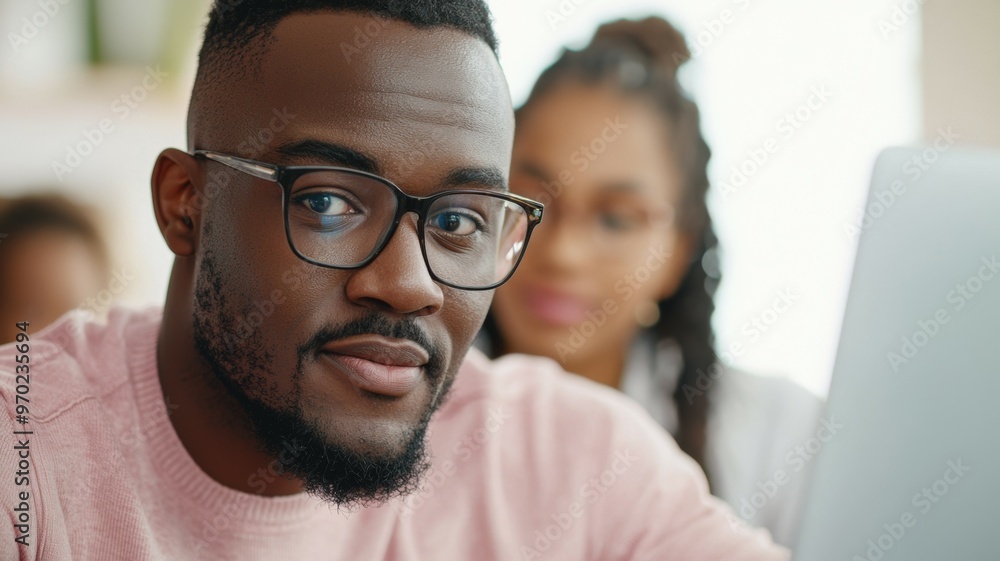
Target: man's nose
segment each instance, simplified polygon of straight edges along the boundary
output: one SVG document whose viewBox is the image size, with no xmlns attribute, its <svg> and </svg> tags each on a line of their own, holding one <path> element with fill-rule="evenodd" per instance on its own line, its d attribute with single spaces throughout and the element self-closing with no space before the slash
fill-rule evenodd
<svg viewBox="0 0 1000 561">
<path fill-rule="evenodd" d="M 437 312 L 443 305 L 443 290 L 431 277 L 422 255 L 415 214 L 406 214 L 387 244 L 371 263 L 360 269 L 352 271 L 346 286 L 347 297 L 357 304 L 402 316 L 427 315 Z"/>
</svg>

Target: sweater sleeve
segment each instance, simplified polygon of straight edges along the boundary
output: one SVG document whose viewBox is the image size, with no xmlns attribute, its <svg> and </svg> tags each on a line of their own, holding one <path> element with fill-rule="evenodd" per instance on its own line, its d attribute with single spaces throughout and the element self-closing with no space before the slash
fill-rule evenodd
<svg viewBox="0 0 1000 561">
<path fill-rule="evenodd" d="M 508 441 L 503 457 L 523 491 L 518 500 L 527 523 L 522 523 L 526 546 L 520 549 L 521 559 L 551 558 L 608 560 L 777 561 L 789 559 L 789 552 L 773 543 L 766 530 L 750 530 L 721 500 L 712 496 L 700 465 L 683 453 L 674 440 L 641 406 L 615 390 L 562 371 L 555 362 L 510 356 L 496 363 L 510 406 L 516 413 L 505 427 L 504 435 L 525 434 L 520 442 Z M 569 550 L 564 534 L 585 533 L 586 550 Z M 525 468 L 530 468 L 533 477 L 525 477 Z M 523 488 L 541 480 L 544 484 Z"/>
<path fill-rule="evenodd" d="M 621 488 L 608 497 L 618 503 L 612 509 L 627 515 L 621 517 L 617 526 L 612 522 L 605 540 L 609 550 L 602 558 L 626 560 L 696 559 L 700 561 L 787 561 L 790 557 L 790 551 L 774 544 L 766 530 L 752 529 L 721 500 L 710 494 L 706 478 L 697 463 L 682 453 L 674 441 L 668 438 L 654 421 L 640 411 L 633 416 L 633 427 L 617 446 L 637 451 L 627 474 L 620 478 Z"/>
</svg>

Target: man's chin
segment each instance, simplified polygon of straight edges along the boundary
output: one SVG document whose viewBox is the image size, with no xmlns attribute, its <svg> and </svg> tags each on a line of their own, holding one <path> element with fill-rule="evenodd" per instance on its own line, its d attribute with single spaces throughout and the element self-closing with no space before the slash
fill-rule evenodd
<svg viewBox="0 0 1000 561">
<path fill-rule="evenodd" d="M 412 493 L 419 485 L 421 476 L 429 467 L 425 442 L 427 421 L 402 429 L 398 427 L 365 426 L 363 431 L 338 431 L 338 436 L 332 436 L 293 414 L 279 412 L 258 406 L 252 415 L 257 435 L 266 453 L 275 458 L 278 472 L 301 480 L 306 491 L 328 502 L 347 508 L 378 505 L 394 498 Z"/>
<path fill-rule="evenodd" d="M 388 419 L 351 418 L 338 422 L 336 431 L 322 431 L 323 439 L 327 446 L 341 448 L 353 454 L 369 458 L 387 461 L 405 455 L 412 440 L 425 432 L 419 424 Z"/>
</svg>

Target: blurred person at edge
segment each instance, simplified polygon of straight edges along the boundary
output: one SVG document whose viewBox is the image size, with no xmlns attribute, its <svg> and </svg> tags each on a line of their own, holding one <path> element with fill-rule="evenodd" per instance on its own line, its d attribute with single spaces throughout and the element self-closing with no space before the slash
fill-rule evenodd
<svg viewBox="0 0 1000 561">
<path fill-rule="evenodd" d="M 47 194 L 26 196 L 9 200 L 0 209 L 0 344 L 13 342 L 18 331 L 15 323 L 28 321 L 34 331 L 49 325 L 69 310 L 86 305 L 88 300 L 96 297 L 109 283 L 109 259 L 106 246 L 90 210 L 58 195 Z"/>
<path fill-rule="evenodd" d="M 540 77 L 524 105 L 517 112 L 511 175 L 511 191 L 546 203 L 546 221 L 536 231 L 516 276 L 498 290 L 477 345 L 494 355 L 520 353 L 553 357 L 567 370 L 619 389 L 639 402 L 707 472 L 713 492 L 750 523 L 769 528 L 777 542 L 789 545 L 794 540 L 809 454 L 799 452 L 819 428 L 820 400 L 789 381 L 755 376 L 723 367 L 712 347 L 713 290 L 717 282 L 716 241 L 705 200 L 710 152 L 700 132 L 698 108 L 679 87 L 675 73 L 690 56 L 683 37 L 668 21 L 653 17 L 640 21 L 622 20 L 600 26 L 589 45 L 579 51 L 566 50 Z"/>
</svg>

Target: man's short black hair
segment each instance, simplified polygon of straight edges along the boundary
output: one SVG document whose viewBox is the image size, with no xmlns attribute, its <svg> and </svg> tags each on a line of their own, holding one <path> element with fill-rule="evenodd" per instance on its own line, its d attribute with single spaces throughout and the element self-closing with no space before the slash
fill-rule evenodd
<svg viewBox="0 0 1000 561">
<path fill-rule="evenodd" d="M 201 98 L 208 97 L 207 91 L 215 81 L 235 79 L 253 73 L 261 61 L 268 36 L 282 19 L 296 13 L 327 11 L 350 11 L 405 22 L 421 28 L 448 27 L 468 34 L 483 41 L 497 54 L 498 42 L 493 28 L 490 10 L 483 0 L 214 0 L 199 55 L 199 64 L 192 98 L 188 124 L 191 129 L 196 106 L 204 106 L 215 102 Z M 355 39 L 351 37 L 344 37 L 345 44 L 350 44 Z"/>
<path fill-rule="evenodd" d="M 244 44 L 271 30 L 282 19 L 294 13 L 326 10 L 335 11 L 352 11 L 376 15 L 406 22 L 418 27 L 431 27 L 444 26 L 453 28 L 483 40 L 495 53 L 498 48 L 489 8 L 483 0 L 217 0 L 213 4 L 201 52 L 202 60 L 209 54 L 214 54 Z"/>
</svg>

